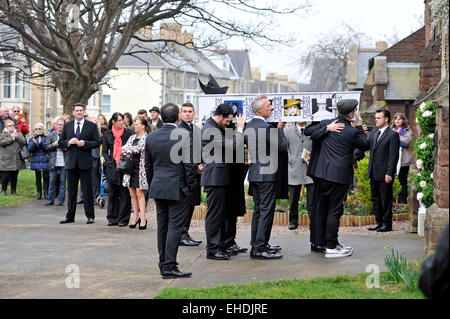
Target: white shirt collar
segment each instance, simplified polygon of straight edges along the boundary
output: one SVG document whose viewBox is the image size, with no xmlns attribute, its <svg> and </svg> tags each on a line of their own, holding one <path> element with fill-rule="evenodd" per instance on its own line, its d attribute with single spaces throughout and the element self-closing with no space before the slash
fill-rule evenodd
<svg viewBox="0 0 450 319">
<path fill-rule="evenodd" d="M 267 122 L 266 119 L 260 116 L 255 116 L 252 118 L 256 119 L 260 119 L 264 121 L 265 122 Z"/>
<path fill-rule="evenodd" d="M 380 137 L 388 127 L 388 125 L 386 126 L 385 127 L 380 129 L 381 133 L 380 134 Z"/>
</svg>

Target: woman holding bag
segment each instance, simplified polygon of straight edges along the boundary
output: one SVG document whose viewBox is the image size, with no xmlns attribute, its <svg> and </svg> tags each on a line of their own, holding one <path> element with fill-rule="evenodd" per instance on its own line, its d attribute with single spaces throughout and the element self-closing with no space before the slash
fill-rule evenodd
<svg viewBox="0 0 450 319">
<path fill-rule="evenodd" d="M 122 147 L 122 156 L 132 155 L 133 169 L 131 174 L 125 174 L 123 180 L 123 186 L 129 187 L 130 195 L 133 208 L 133 216 L 132 221 L 129 227 L 134 229 L 139 223 L 139 229 L 143 230 L 147 228 L 146 211 L 146 205 L 144 192 L 148 189 L 145 162 L 145 148 L 147 135 L 146 131 L 150 125 L 145 119 L 137 118 L 134 124 L 134 129 L 136 134 L 130 136 L 125 146 Z"/>
<path fill-rule="evenodd" d="M 107 214 L 108 226 L 115 226 L 117 225 L 121 227 L 127 226 L 130 218 L 131 208 L 131 201 L 129 191 L 127 187 L 122 186 L 124 174 L 118 171 L 117 167 L 121 157 L 121 150 L 123 145 L 125 145 L 131 135 L 131 130 L 124 127 L 124 118 L 122 114 L 118 112 L 115 112 L 109 121 L 108 130 L 104 132 L 103 139 L 102 155 L 105 161 L 106 166 L 105 173 L 108 185 L 108 203 Z"/>
<path fill-rule="evenodd" d="M 26 140 L 22 133 L 17 132 L 15 129 L 14 122 L 8 119 L 9 120 L 5 120 L 5 128 L 3 132 L 0 132 L 0 170 L 2 178 L 1 182 L 2 186 L 2 195 L 6 195 L 7 188 L 9 181 L 11 184 L 11 194 L 16 195 L 17 182 L 19 170 L 22 170 L 26 168 L 25 161 L 21 159 L 19 152 L 22 147 L 26 145 Z"/>
</svg>

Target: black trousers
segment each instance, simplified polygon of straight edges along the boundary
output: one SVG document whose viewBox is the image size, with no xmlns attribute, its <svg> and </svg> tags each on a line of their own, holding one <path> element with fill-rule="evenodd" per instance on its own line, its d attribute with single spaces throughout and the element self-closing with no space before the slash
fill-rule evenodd
<svg viewBox="0 0 450 319">
<path fill-rule="evenodd" d="M 300 193 L 302 185 L 288 185 L 289 197 L 290 202 L 289 219 L 289 224 L 298 226 L 298 217 L 299 213 L 298 208 Z M 311 219 L 311 215 L 313 204 L 313 200 L 314 184 L 305 184 L 307 192 L 307 208 L 308 214 Z"/>
<path fill-rule="evenodd" d="M 319 199 L 318 196 L 319 192 L 318 191 L 318 180 L 313 176 L 314 184 L 312 195 L 312 207 L 310 212 L 309 210 L 310 224 L 310 242 L 316 245 L 325 246 L 326 244 L 325 234 L 326 226 L 326 211 L 322 210 L 318 211 L 317 208 L 317 204 Z"/>
<path fill-rule="evenodd" d="M 107 218 L 108 222 L 116 224 L 128 224 L 129 222 L 131 211 L 131 199 L 130 194 L 128 188 L 121 185 L 109 184 L 108 187 L 108 197 Z"/>
<path fill-rule="evenodd" d="M 41 194 L 44 193 L 44 196 L 47 197 L 49 188 L 49 171 L 47 170 L 35 170 L 35 178 L 36 188 L 37 194 Z M 42 180 L 43 178 L 43 182 L 42 184 Z"/>
<path fill-rule="evenodd" d="M 320 222 L 315 230 L 320 237 L 323 231 L 325 234 L 326 248 L 333 249 L 339 244 L 338 239 L 338 234 L 341 216 L 343 215 L 344 202 L 349 186 L 345 184 L 340 184 L 317 178 L 317 184 L 314 186 L 317 188 L 317 192 L 316 196 L 317 200 L 315 209 L 316 215 Z"/>
<path fill-rule="evenodd" d="M 251 244 L 253 252 L 262 252 L 268 249 L 265 245 L 268 245 L 272 228 L 276 201 L 275 182 L 250 182 L 251 192 L 253 193 L 254 209 L 251 228 Z"/>
<path fill-rule="evenodd" d="M 11 183 L 11 191 L 14 192 L 16 191 L 17 186 L 17 182 L 18 178 L 19 170 L 15 171 L 2 171 L 0 175 L 1 179 L 2 191 L 6 192 L 7 190 L 8 184 Z"/>
<path fill-rule="evenodd" d="M 195 206 L 190 205 L 192 206 L 188 206 L 188 210 L 184 224 L 183 229 L 180 240 L 188 240 L 189 238 L 189 233 L 188 233 L 190 226 Z"/>
<path fill-rule="evenodd" d="M 223 242 L 222 237 L 223 229 L 226 217 L 227 201 L 227 186 L 215 186 L 211 187 L 205 187 L 204 189 L 207 194 L 207 201 L 208 207 L 206 216 L 205 221 L 205 228 L 207 243 L 206 248 L 208 253 L 213 254 L 225 249 L 227 247 L 223 247 Z"/>
<path fill-rule="evenodd" d="M 392 227 L 392 216 L 393 194 L 393 181 L 388 184 L 383 181 L 377 182 L 379 181 L 370 180 L 372 198 L 373 204 L 373 210 L 375 215 L 376 221 L 378 225 L 384 225 L 388 227 Z"/>
<path fill-rule="evenodd" d="M 95 219 L 94 206 L 92 192 L 92 186 L 91 169 L 87 170 L 82 170 L 77 167 L 74 169 L 66 169 L 67 179 L 67 185 L 68 199 L 67 203 L 68 207 L 68 211 L 65 217 L 71 220 L 74 220 L 76 211 L 77 202 L 78 184 L 81 180 L 81 188 L 84 195 L 83 201 L 84 203 L 85 217 Z"/>
<path fill-rule="evenodd" d="M 401 166 L 398 177 L 400 183 L 402 187 L 400 192 L 398 195 L 398 202 L 402 204 L 406 204 L 407 203 L 408 191 L 408 187 L 407 180 L 410 166 Z"/>
<path fill-rule="evenodd" d="M 171 270 L 177 266 L 178 264 L 176 260 L 180 238 L 187 212 L 188 207 L 186 204 L 186 196 L 180 191 L 180 200 L 176 201 L 172 200 L 155 199 L 155 202 L 157 214 L 157 236 L 159 256 L 159 262 L 158 264 L 161 271 Z"/>
<path fill-rule="evenodd" d="M 221 230 L 221 242 L 220 246 L 224 249 L 226 249 L 236 244 L 235 238 L 237 231 L 237 219 L 236 212 L 232 210 L 231 205 L 229 205 L 231 199 L 233 200 L 231 196 L 231 189 L 227 187 L 227 202 L 224 221 Z"/>
</svg>

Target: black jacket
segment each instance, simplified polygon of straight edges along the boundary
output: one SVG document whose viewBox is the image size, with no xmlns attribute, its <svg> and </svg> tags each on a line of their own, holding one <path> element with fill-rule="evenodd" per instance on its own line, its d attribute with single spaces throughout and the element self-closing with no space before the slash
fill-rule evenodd
<svg viewBox="0 0 450 319">
<path fill-rule="evenodd" d="M 332 132 L 326 133 L 326 127 L 336 119 L 328 120 L 323 120 L 314 131 L 311 135 L 311 139 L 316 142 L 320 142 L 320 151 L 318 155 L 317 161 L 314 171 L 314 176 L 334 183 L 350 185 L 353 180 L 353 170 L 354 152 L 356 148 L 365 151 L 369 149 L 369 143 L 361 126 L 355 127 L 351 126 L 349 121 L 342 117 L 338 117 L 338 122 L 346 124 L 344 128 L 340 133 Z M 305 134 L 310 132 L 305 131 Z"/>
<path fill-rule="evenodd" d="M 105 176 L 109 184 L 120 185 L 122 184 L 123 175 L 116 169 L 117 165 L 113 157 L 114 151 L 114 142 L 115 138 L 114 138 L 112 130 L 104 131 L 103 137 L 103 141 L 102 154 L 105 160 Z M 123 147 L 126 144 L 129 138 L 132 134 L 130 128 L 125 128 L 123 133 L 121 137 Z"/>
<path fill-rule="evenodd" d="M 98 128 L 96 124 L 89 121 L 85 120 L 81 131 L 79 140 L 84 140 L 86 144 L 82 147 L 78 147 L 77 145 L 68 145 L 69 140 L 76 136 L 75 135 L 74 124 L 75 120 L 71 120 L 64 125 L 59 142 L 59 148 L 68 150 L 64 157 L 65 161 L 65 169 L 74 169 L 77 162 L 79 169 L 84 170 L 92 169 L 92 149 L 99 147 L 102 141 L 101 140 Z"/>
<path fill-rule="evenodd" d="M 183 157 L 180 162 L 173 162 L 171 156 L 174 156 L 172 149 L 181 140 L 183 145 L 179 144 L 183 147 L 189 148 L 189 133 L 185 130 L 170 124 L 164 124 L 160 129 L 151 133 L 147 137 L 145 150 L 146 152 L 146 168 L 147 178 L 150 189 L 149 194 L 150 198 L 177 201 L 181 199 L 180 193 L 183 192 L 186 196 L 190 195 L 196 184 L 196 173 L 190 160 Z M 174 134 L 180 138 L 177 140 L 171 138 L 172 130 L 177 130 Z"/>
<path fill-rule="evenodd" d="M 368 172 L 368 177 L 375 181 L 385 181 L 385 175 L 388 175 L 394 178 L 396 174 L 396 168 L 399 157 L 399 150 L 400 142 L 398 133 L 393 130 L 389 127 L 387 127 L 377 143 L 376 139 L 379 129 L 373 130 L 369 137 L 370 147 L 370 154 Z"/>
</svg>

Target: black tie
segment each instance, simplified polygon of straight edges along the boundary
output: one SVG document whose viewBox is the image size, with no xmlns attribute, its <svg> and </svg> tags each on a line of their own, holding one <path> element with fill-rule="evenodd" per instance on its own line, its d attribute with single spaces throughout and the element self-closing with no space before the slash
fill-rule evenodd
<svg viewBox="0 0 450 319">
<path fill-rule="evenodd" d="M 301 128 L 300 130 L 301 132 L 302 137 L 304 134 L 304 128 Z"/>
<path fill-rule="evenodd" d="M 80 137 L 80 122 L 77 122 L 76 137 L 78 140 Z"/>
<path fill-rule="evenodd" d="M 376 143 L 374 144 L 377 144 L 380 136 L 381 135 L 381 131 L 380 129 L 377 133 L 376 139 Z"/>
</svg>

